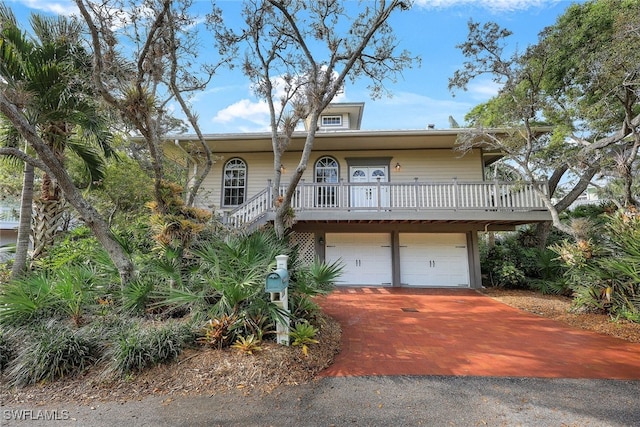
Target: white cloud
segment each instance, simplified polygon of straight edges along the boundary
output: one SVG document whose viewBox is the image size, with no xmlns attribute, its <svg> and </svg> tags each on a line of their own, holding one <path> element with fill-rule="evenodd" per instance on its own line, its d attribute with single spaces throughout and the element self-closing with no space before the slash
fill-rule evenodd
<svg viewBox="0 0 640 427">
<path fill-rule="evenodd" d="M 251 126 L 251 131 L 269 130 L 270 114 L 267 102 L 260 100 L 253 100 L 244 98 L 218 111 L 213 118 L 212 122 L 225 125 L 236 124 L 233 122 L 244 121 L 252 123 L 259 127 Z M 274 79 L 273 83 L 274 89 L 274 98 L 277 99 L 285 95 L 285 81 L 280 77 Z M 347 98 L 343 90 L 334 97 L 333 102 L 344 102 Z M 246 129 L 246 124 L 240 124 L 236 126 L 240 129 Z M 276 102 L 274 107 L 278 108 L 278 102 Z M 222 90 L 213 89 L 218 92 Z"/>
<path fill-rule="evenodd" d="M 515 11 L 541 7 L 547 5 L 557 3 L 562 0 L 416 0 L 415 4 L 420 7 L 431 9 L 440 9 L 459 6 L 470 6 L 487 9 L 493 12 L 511 12 Z"/>
<path fill-rule="evenodd" d="M 499 84 L 491 80 L 482 80 L 478 81 L 474 81 L 468 85 L 468 93 L 470 97 L 476 100 L 484 101 L 488 99 L 497 95 L 502 85 Z"/>
<path fill-rule="evenodd" d="M 74 2 L 70 0 L 9 0 L 14 3 L 19 3 L 29 8 L 40 11 L 62 15 L 70 15 L 77 14 L 78 10 Z"/>
<path fill-rule="evenodd" d="M 249 121 L 253 123 L 260 124 L 268 123 L 269 115 L 269 110 L 267 104 L 261 101 L 254 102 L 248 99 L 242 99 L 221 110 L 214 116 L 213 121 L 217 123 L 229 123 L 237 119 Z"/>
</svg>

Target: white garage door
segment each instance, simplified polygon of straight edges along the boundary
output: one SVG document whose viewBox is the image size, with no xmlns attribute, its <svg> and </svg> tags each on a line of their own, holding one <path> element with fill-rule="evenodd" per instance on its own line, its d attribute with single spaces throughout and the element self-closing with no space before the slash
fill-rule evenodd
<svg viewBox="0 0 640 427">
<path fill-rule="evenodd" d="M 358 233 L 327 233 L 325 237 L 326 244 L 325 257 L 328 262 L 332 262 L 341 259 L 345 267 L 342 275 L 336 285 L 351 286 L 355 285 L 374 286 L 390 286 L 392 281 L 391 252 L 391 234 L 383 233 L 368 234 Z"/>
<path fill-rule="evenodd" d="M 466 235 L 460 233 L 456 234 L 446 233 L 401 233 L 399 237 L 400 251 L 400 273 L 402 286 L 433 287 L 453 286 L 468 287 L 470 283 Z"/>
</svg>

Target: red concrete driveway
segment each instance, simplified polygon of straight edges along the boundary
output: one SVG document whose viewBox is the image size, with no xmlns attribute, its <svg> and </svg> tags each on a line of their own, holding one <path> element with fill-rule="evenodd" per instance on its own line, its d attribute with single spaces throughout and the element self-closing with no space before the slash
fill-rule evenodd
<svg viewBox="0 0 640 427">
<path fill-rule="evenodd" d="M 343 329 L 341 353 L 337 356 L 334 364 L 322 372 L 320 376 L 423 375 L 488 376 L 608 379 L 640 379 L 640 344 L 629 343 L 619 339 L 573 328 L 552 320 L 530 314 L 508 306 L 472 290 L 361 288 L 341 288 L 319 302 L 324 311 L 339 321 Z"/>
</svg>

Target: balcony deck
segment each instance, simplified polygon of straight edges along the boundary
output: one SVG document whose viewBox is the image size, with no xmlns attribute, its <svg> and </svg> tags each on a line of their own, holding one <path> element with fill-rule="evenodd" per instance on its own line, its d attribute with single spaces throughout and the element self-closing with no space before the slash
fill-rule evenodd
<svg viewBox="0 0 640 427">
<path fill-rule="evenodd" d="M 297 188 L 291 204 L 298 221 L 337 221 L 342 222 L 365 221 L 440 221 L 493 222 L 505 224 L 519 224 L 542 221 L 551 219 L 540 195 L 549 193 L 547 182 L 521 183 L 495 181 L 489 182 L 420 182 L 416 181 L 408 183 L 367 183 L 307 184 L 302 181 Z M 272 202 L 274 190 L 269 186 L 248 201 L 225 215 L 223 222 L 233 227 L 249 227 L 257 223 L 264 223 L 273 219 L 275 209 Z M 283 194 L 285 188 L 281 188 L 278 194 Z"/>
</svg>

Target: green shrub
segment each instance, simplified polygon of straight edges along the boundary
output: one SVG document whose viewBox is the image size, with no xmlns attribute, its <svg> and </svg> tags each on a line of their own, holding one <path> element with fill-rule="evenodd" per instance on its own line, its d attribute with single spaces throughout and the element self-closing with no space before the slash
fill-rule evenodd
<svg viewBox="0 0 640 427">
<path fill-rule="evenodd" d="M 635 320 L 640 312 L 640 250 L 640 215 L 632 209 L 608 216 L 604 226 L 599 229 L 599 243 L 585 240 L 580 240 L 575 243 L 565 242 L 556 245 L 552 248 L 561 258 L 565 267 L 565 277 L 574 295 L 574 305 L 582 309 L 606 312 L 614 316 Z"/>
<path fill-rule="evenodd" d="M 151 295 L 154 288 L 153 281 L 143 278 L 139 278 L 127 284 L 121 291 L 121 296 L 122 306 L 126 312 L 130 312 L 134 314 L 143 314 L 147 306 L 151 299 Z"/>
<path fill-rule="evenodd" d="M 50 271 L 43 271 L 28 275 L 5 285 L 0 290 L 0 322 L 7 324 L 22 324 L 36 317 L 45 318 L 58 315 L 69 317 L 77 327 L 82 323 L 83 316 L 90 307 L 95 306 L 97 293 L 100 287 L 98 274 L 90 266 L 69 264 Z"/>
<path fill-rule="evenodd" d="M 56 379 L 81 373 L 95 362 L 99 355 L 99 346 L 84 330 L 73 328 L 66 324 L 54 321 L 50 321 L 32 329 L 18 350 L 15 358 L 10 362 L 7 375 L 13 385 L 22 386 L 43 381 L 51 381 Z"/>
<path fill-rule="evenodd" d="M 48 317 L 53 311 L 56 301 L 52 291 L 52 275 L 45 272 L 40 272 L 31 275 L 27 275 L 17 280 L 4 284 L 0 290 L 0 323 L 5 324 L 23 324 L 36 317 Z"/>
<path fill-rule="evenodd" d="M 513 287 L 518 287 L 524 284 L 526 278 L 523 272 L 511 262 L 505 262 L 495 271 L 495 275 L 494 277 L 498 286 Z"/>
<path fill-rule="evenodd" d="M 194 336 L 189 325 L 185 323 L 172 322 L 159 326 L 149 326 L 133 325 L 120 331 L 115 338 L 106 355 L 110 363 L 109 371 L 123 376 L 144 370 L 157 364 L 171 361 L 178 357 L 185 347 L 194 342 Z"/>
<path fill-rule="evenodd" d="M 482 272 L 486 280 L 484 285 L 513 288 L 531 288 L 539 290 L 551 291 L 557 289 L 559 293 L 565 293 L 567 287 L 562 279 L 562 263 L 558 260 L 558 256 L 551 249 L 540 249 L 534 246 L 535 242 L 535 234 L 532 228 L 525 227 L 516 232 L 507 232 L 501 233 L 496 237 L 494 245 L 490 247 L 483 239 L 480 244 L 480 255 Z M 552 241 L 557 240 L 557 235 L 553 234 Z"/>
<path fill-rule="evenodd" d="M 80 226 L 69 231 L 65 234 L 63 239 L 47 250 L 47 254 L 45 258 L 38 259 L 35 263 L 38 268 L 45 270 L 55 270 L 73 264 L 77 264 L 88 263 L 95 259 L 98 252 L 104 252 L 104 249 L 93 235 L 89 228 L 85 226 Z"/>
</svg>

